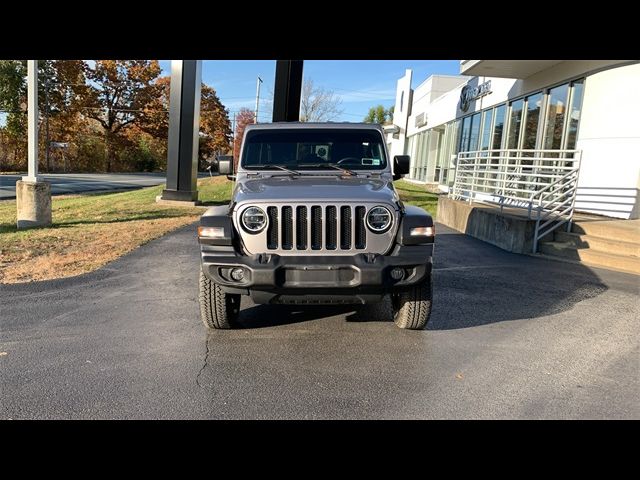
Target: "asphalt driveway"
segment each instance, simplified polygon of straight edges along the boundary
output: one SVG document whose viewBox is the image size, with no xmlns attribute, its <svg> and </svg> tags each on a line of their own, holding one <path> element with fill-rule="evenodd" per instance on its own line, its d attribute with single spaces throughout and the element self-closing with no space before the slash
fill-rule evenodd
<svg viewBox="0 0 640 480">
<path fill-rule="evenodd" d="M 74 278 L 19 285 L 0 285 L 0 418 L 536 418 L 640 418 L 640 332 L 639 277 L 626 274 L 512 254 L 439 226 L 436 250 L 434 308 L 427 331 L 402 331 L 385 319 L 384 306 L 358 313 L 349 307 L 306 308 L 242 305 L 243 329 L 206 334 L 197 314 L 198 249 L 193 225 L 146 245 L 97 272 Z"/>
</svg>

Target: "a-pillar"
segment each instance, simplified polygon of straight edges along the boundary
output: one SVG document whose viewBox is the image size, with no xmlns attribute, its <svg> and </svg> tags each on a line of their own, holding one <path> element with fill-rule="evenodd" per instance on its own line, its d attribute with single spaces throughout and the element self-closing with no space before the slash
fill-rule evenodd
<svg viewBox="0 0 640 480">
<path fill-rule="evenodd" d="M 18 229 L 46 226 L 52 224 L 51 201 L 51 188 L 50 184 L 39 179 L 38 174 L 38 87 L 37 60 L 27 60 L 28 80 L 27 92 L 28 102 L 28 174 L 16 183 L 17 225 Z"/>
<path fill-rule="evenodd" d="M 199 140 L 200 105 L 201 87 L 201 60 L 172 60 L 171 70 L 167 172 L 166 187 L 158 198 L 159 202 L 167 203 L 178 202 L 185 204 L 191 204 L 198 203 L 197 176 Z"/>
</svg>

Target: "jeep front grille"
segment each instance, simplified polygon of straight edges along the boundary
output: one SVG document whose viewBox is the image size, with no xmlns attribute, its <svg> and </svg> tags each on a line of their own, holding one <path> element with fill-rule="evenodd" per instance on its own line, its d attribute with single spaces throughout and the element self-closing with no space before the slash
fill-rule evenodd
<svg viewBox="0 0 640 480">
<path fill-rule="evenodd" d="M 297 215 L 296 230 L 296 248 L 299 250 L 306 250 L 308 244 L 306 232 L 307 232 L 307 207 L 301 206 L 296 208 Z"/>
<path fill-rule="evenodd" d="M 277 207 L 268 207 L 267 211 L 269 226 L 267 233 L 268 241 L 267 248 L 272 249 L 278 248 L 278 220 Z"/>
<path fill-rule="evenodd" d="M 237 217 L 238 230 L 241 235 L 245 251 L 250 254 L 273 253 L 284 255 L 352 255 L 365 252 L 382 254 L 387 252 L 392 245 L 397 229 L 395 217 L 393 227 L 381 234 L 371 232 L 366 225 L 366 214 L 375 204 L 363 204 L 357 205 L 323 203 L 315 204 L 311 203 L 306 205 L 276 204 L 261 205 L 268 218 L 268 225 L 266 229 L 256 234 L 250 233 L 241 228 Z M 236 215 L 240 214 L 245 207 L 240 205 L 236 211 Z"/>
<path fill-rule="evenodd" d="M 327 206 L 312 205 L 295 207 L 295 216 L 293 214 L 294 210 L 293 206 L 268 206 L 267 210 L 269 225 L 267 229 L 267 250 L 274 250 L 305 250 L 309 247 L 313 250 L 350 250 L 353 244 L 358 251 L 366 248 L 366 231 L 364 215 L 367 209 L 363 206 L 350 207 L 346 206 L 337 207 L 333 205 Z M 355 238 L 351 237 L 355 231 Z"/>
</svg>

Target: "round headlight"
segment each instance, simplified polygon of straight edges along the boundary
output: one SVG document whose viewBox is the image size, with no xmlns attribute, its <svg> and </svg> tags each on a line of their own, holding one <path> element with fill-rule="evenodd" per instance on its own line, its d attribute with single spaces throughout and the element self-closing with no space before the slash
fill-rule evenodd
<svg viewBox="0 0 640 480">
<path fill-rule="evenodd" d="M 253 206 L 246 208 L 242 214 L 241 218 L 241 222 L 244 229 L 250 233 L 258 233 L 266 227 L 267 223 L 267 217 L 265 213 L 261 208 Z"/>
<path fill-rule="evenodd" d="M 388 208 L 381 206 L 377 206 L 370 209 L 367 215 L 367 224 L 370 230 L 376 233 L 382 233 L 388 230 L 392 224 L 393 220 L 392 214 Z"/>
</svg>

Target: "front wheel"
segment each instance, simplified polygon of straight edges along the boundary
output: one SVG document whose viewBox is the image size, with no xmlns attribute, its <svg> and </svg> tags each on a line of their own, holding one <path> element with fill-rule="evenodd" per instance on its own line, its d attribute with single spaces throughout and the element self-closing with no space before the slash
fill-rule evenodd
<svg viewBox="0 0 640 480">
<path fill-rule="evenodd" d="M 391 295 L 392 304 L 394 316 L 394 321 L 399 328 L 417 330 L 424 329 L 430 317 L 432 302 L 432 287 L 431 276 L 429 279 L 422 283 L 414 286 L 407 291 Z"/>
<path fill-rule="evenodd" d="M 228 294 L 224 292 L 220 286 L 209 279 L 201 270 L 199 282 L 199 298 L 201 318 L 205 326 L 209 329 L 229 329 L 237 327 L 237 319 L 239 314 L 241 294 Z"/>
</svg>

